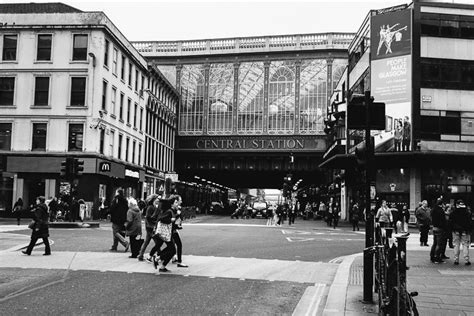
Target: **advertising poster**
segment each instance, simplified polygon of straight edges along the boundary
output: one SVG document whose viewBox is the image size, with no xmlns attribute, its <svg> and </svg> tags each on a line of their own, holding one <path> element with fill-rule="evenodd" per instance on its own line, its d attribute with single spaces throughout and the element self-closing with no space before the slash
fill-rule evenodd
<svg viewBox="0 0 474 316">
<path fill-rule="evenodd" d="M 371 94 L 376 102 L 384 102 L 386 106 L 386 130 L 374 132 L 376 151 L 410 151 L 412 147 L 412 117 L 411 90 L 412 86 L 411 73 L 412 66 L 411 45 L 411 37 L 412 31 L 411 20 L 412 10 L 406 8 L 392 10 L 388 9 L 378 12 L 374 12 L 371 18 Z"/>
</svg>

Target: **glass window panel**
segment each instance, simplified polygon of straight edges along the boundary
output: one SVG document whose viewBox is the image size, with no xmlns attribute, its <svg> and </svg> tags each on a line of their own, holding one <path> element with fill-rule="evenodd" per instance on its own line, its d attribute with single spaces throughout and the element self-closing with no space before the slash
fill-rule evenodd
<svg viewBox="0 0 474 316">
<path fill-rule="evenodd" d="M 263 120 L 264 98 L 264 66 L 263 62 L 250 62 L 248 63 L 242 63 L 239 68 L 239 94 L 237 112 L 237 130 L 238 134 L 263 134 Z"/>
<path fill-rule="evenodd" d="M 326 89 L 327 83 L 327 65 L 326 60 L 320 59 L 314 60 L 305 60 L 301 62 L 300 83 L 300 133 L 305 134 L 324 134 L 323 118 L 326 116 L 326 111 L 327 105 L 325 101 L 327 97 Z"/>
<path fill-rule="evenodd" d="M 228 134 L 232 133 L 233 113 L 234 72 L 232 64 L 212 64 L 210 68 L 208 102 L 209 106 L 208 125 L 208 134 Z"/>
<path fill-rule="evenodd" d="M 474 22 L 466 21 L 460 21 L 460 37 L 463 38 L 470 38 L 470 39 L 474 38 Z"/>
<path fill-rule="evenodd" d="M 73 44 L 73 60 L 86 60 L 87 58 L 87 54 L 88 36 L 85 34 L 81 34 L 79 35 L 74 35 Z"/>
<path fill-rule="evenodd" d="M 205 86 L 204 69 L 204 65 L 184 65 L 181 72 L 181 76 L 180 80 L 181 86 L 182 102 L 180 106 L 179 123 L 179 133 L 183 135 L 198 135 L 203 133 L 204 98 L 204 90 Z"/>
<path fill-rule="evenodd" d="M 439 36 L 439 20 L 431 19 L 423 19 L 421 22 L 421 34 L 424 35 Z"/>
<path fill-rule="evenodd" d="M 37 54 L 37 60 L 41 60 L 46 61 L 51 60 L 51 53 L 52 39 L 52 35 L 46 34 L 42 34 L 44 35 L 38 35 Z"/>
<path fill-rule="evenodd" d="M 84 106 L 85 104 L 85 94 L 86 78 L 82 77 L 73 77 L 71 80 L 71 100 L 70 105 L 73 106 Z"/>
<path fill-rule="evenodd" d="M 11 77 L 0 77 L 0 106 L 3 105 L 13 105 L 14 100 L 15 78 Z"/>
<path fill-rule="evenodd" d="M 82 151 L 83 143 L 83 124 L 70 124 L 69 127 L 68 146 L 68 150 L 71 151 Z"/>
<path fill-rule="evenodd" d="M 11 149 L 12 128 L 12 123 L 0 123 L 0 150 L 5 150 L 10 151 Z"/>
<path fill-rule="evenodd" d="M 270 63 L 269 74 L 269 88 L 268 123 L 268 134 L 294 134 L 295 118 L 295 61 L 274 61 Z"/>
<path fill-rule="evenodd" d="M 4 35 L 3 40 L 4 38 L 3 45 L 3 51 L 2 58 L 4 61 L 11 60 L 16 60 L 17 44 L 17 35 Z"/>
<path fill-rule="evenodd" d="M 458 37 L 459 33 L 459 22 L 457 21 L 445 20 L 441 20 L 440 23 L 441 27 L 440 32 L 441 32 L 441 36 L 448 37 Z"/>
<path fill-rule="evenodd" d="M 46 151 L 46 148 L 47 125 L 46 123 L 45 123 L 35 123 L 33 124 L 32 145 L 32 150 Z"/>
<path fill-rule="evenodd" d="M 35 80 L 35 88 L 34 105 L 37 106 L 47 106 L 49 103 L 49 84 L 50 78 L 48 77 L 36 77 Z"/>
</svg>

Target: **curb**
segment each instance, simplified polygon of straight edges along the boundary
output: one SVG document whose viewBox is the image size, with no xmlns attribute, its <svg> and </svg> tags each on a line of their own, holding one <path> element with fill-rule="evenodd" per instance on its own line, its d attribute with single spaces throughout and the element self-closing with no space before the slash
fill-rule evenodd
<svg viewBox="0 0 474 316">
<path fill-rule="evenodd" d="M 362 256 L 361 252 L 356 254 L 345 256 L 337 271 L 333 282 L 330 287 L 324 310 L 322 315 L 344 315 L 345 311 L 347 295 L 347 291 L 350 273 L 350 269 L 355 257 Z"/>
<path fill-rule="evenodd" d="M 98 228 L 100 227 L 100 223 L 98 222 L 50 222 L 49 224 L 49 228 Z"/>
</svg>

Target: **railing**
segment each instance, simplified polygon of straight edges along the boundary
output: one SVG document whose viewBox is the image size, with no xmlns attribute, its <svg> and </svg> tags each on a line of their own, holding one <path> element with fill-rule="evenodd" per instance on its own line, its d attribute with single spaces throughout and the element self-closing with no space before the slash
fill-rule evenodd
<svg viewBox="0 0 474 316">
<path fill-rule="evenodd" d="M 406 287 L 406 272 L 408 268 L 406 265 L 406 244 L 409 234 L 399 235 L 392 239 L 392 228 L 382 228 L 378 225 L 375 229 L 375 245 L 367 250 L 375 252 L 375 290 L 378 294 L 378 299 L 379 313 L 382 315 L 419 315 L 413 298 L 419 293 L 415 292 L 409 293 Z"/>
<path fill-rule="evenodd" d="M 319 34 L 309 34 L 293 35 L 271 36 L 232 38 L 200 40 L 180 41 L 158 41 L 132 42 L 135 48 L 141 53 L 146 56 L 157 55 L 164 55 L 168 56 L 179 55 L 215 54 L 230 53 L 239 53 L 260 51 L 269 52 L 273 51 L 296 50 L 333 49 L 347 49 L 354 36 L 354 33 L 321 33 Z"/>
</svg>

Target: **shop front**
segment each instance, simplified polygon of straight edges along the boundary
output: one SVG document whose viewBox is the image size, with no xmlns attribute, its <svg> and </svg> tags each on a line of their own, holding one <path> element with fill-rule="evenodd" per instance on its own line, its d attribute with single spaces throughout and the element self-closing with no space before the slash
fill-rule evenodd
<svg viewBox="0 0 474 316">
<path fill-rule="evenodd" d="M 145 180 L 143 186 L 143 198 L 146 199 L 146 197 L 152 194 L 164 195 L 164 192 L 165 176 L 164 172 L 159 171 L 159 172 L 151 170 L 152 169 L 146 169 L 145 172 Z"/>
</svg>

